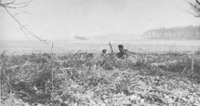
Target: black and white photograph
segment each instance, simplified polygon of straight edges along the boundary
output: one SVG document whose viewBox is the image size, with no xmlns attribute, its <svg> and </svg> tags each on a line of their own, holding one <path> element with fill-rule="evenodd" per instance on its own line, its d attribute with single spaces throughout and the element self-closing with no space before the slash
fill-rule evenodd
<svg viewBox="0 0 200 106">
<path fill-rule="evenodd" d="M 1 81 L 0 96 L 0 106 L 200 106 L 200 0 L 0 0 L 0 77 Z"/>
</svg>

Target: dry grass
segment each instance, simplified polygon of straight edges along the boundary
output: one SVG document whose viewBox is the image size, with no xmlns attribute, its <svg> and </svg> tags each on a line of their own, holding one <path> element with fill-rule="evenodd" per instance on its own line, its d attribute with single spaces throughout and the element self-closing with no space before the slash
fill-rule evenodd
<svg viewBox="0 0 200 106">
<path fill-rule="evenodd" d="M 56 54 L 42 54 L 20 55 L 14 55 L 10 56 L 2 54 L 0 58 L 1 70 L 1 101 L 3 106 L 32 106 L 36 104 L 42 104 L 46 106 L 69 106 L 131 106 L 135 105 L 148 106 L 175 106 L 196 106 L 200 105 L 199 75 L 200 69 L 200 57 L 198 52 L 193 55 L 181 53 L 166 53 L 160 54 L 154 53 L 148 54 L 150 53 L 131 54 L 128 58 L 123 60 L 115 58 L 111 53 L 105 56 L 78 51 L 77 53 L 69 53 L 64 55 L 56 56 Z"/>
</svg>

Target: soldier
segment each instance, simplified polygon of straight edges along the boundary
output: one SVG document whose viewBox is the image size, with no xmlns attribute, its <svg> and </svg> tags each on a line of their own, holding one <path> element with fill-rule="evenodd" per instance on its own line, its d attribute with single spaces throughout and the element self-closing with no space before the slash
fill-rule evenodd
<svg viewBox="0 0 200 106">
<path fill-rule="evenodd" d="M 108 50 L 104 49 L 102 51 L 102 55 L 105 55 L 107 51 Z"/>
<path fill-rule="evenodd" d="M 128 57 L 128 54 L 126 49 L 124 49 L 124 46 L 120 44 L 118 46 L 119 52 L 116 54 L 118 58 L 124 59 L 124 58 Z"/>
</svg>

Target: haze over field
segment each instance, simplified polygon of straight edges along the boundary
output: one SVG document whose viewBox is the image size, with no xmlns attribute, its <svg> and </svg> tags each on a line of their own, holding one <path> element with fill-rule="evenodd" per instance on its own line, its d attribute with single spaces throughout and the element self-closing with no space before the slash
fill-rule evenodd
<svg viewBox="0 0 200 106">
<path fill-rule="evenodd" d="M 40 38 L 48 41 L 49 45 L 45 45 L 30 35 L 27 35 L 21 31 L 18 25 L 7 13 L 4 9 L 0 8 L 0 40 L 7 40 L 5 41 L 0 41 L 0 51 L 8 50 L 14 52 L 36 52 L 34 51 L 42 52 L 51 50 L 51 45 L 53 41 L 55 51 L 63 53 L 67 51 L 78 50 L 100 51 L 104 48 L 109 49 L 108 42 L 113 43 L 113 49 L 117 52 L 117 44 L 124 44 L 126 48 L 132 51 L 163 51 L 178 50 L 193 51 L 198 50 L 200 45 L 198 40 L 196 40 L 198 33 L 192 35 L 195 41 L 184 39 L 184 41 L 178 41 L 179 39 L 167 39 L 170 41 L 158 40 L 146 40 L 144 34 L 149 31 L 153 31 L 158 29 L 159 35 L 156 31 L 156 36 L 152 34 L 148 35 L 152 38 L 163 38 L 163 33 L 159 33 L 161 28 L 168 29 L 164 34 L 164 37 L 168 36 L 168 31 L 172 37 L 181 30 L 188 26 L 194 26 L 194 29 L 200 25 L 200 19 L 195 17 L 187 12 L 192 11 L 192 10 L 188 3 L 183 0 L 107 0 L 61 0 L 57 1 L 53 0 L 33 0 L 27 7 L 19 9 L 10 10 L 13 15 L 16 15 L 16 18 L 19 19 L 22 24 Z M 175 33 L 171 34 L 173 27 L 178 29 Z M 186 38 L 191 34 L 189 33 L 184 37 Z M 179 38 L 183 35 L 178 34 Z"/>
<path fill-rule="evenodd" d="M 61 0 L 57 1 L 53 0 L 33 0 L 30 5 L 24 8 L 15 10 L 10 10 L 13 14 L 18 13 L 23 13 L 16 16 L 21 22 L 35 34 L 41 38 L 47 40 L 70 40 L 74 39 L 74 36 L 79 36 L 89 38 L 94 38 L 96 39 L 101 38 L 105 38 L 105 36 L 110 35 L 115 37 L 108 38 L 111 40 L 114 38 L 124 40 L 130 39 L 139 39 L 144 32 L 153 29 L 164 27 L 175 27 L 180 26 L 199 25 L 200 21 L 199 19 L 184 11 L 191 11 L 190 6 L 183 0 L 123 0 Z M 1 40 L 36 40 L 35 38 L 29 35 L 26 35 L 20 31 L 20 29 L 16 22 L 0 7 L 0 32 Z M 118 37 L 114 35 L 120 35 Z"/>
<path fill-rule="evenodd" d="M 169 51 L 176 52 L 187 52 L 192 53 L 200 49 L 200 44 L 199 40 L 181 40 L 183 41 L 177 40 L 150 40 L 135 40 L 125 41 L 119 40 L 121 41 L 111 41 L 115 53 L 119 51 L 118 50 L 117 45 L 119 44 L 123 44 L 125 49 L 128 49 L 129 51 L 136 52 L 143 52 L 141 53 L 150 52 L 158 52 L 156 53 L 163 52 L 171 52 Z M 73 41 L 71 40 L 67 41 L 53 41 L 54 46 L 53 51 L 55 53 L 61 53 L 76 52 L 80 50 L 83 51 L 95 53 L 100 53 L 102 49 L 107 49 L 109 53 L 110 52 L 109 41 L 104 41 L 100 40 L 92 41 L 88 40 L 84 41 L 76 40 Z M 39 41 L 0 41 L 0 51 L 1 53 L 5 51 L 8 51 L 5 53 L 11 54 L 13 53 L 18 54 L 37 53 L 41 53 L 45 52 L 49 53 L 53 52 L 50 45 L 46 45 L 42 43 Z"/>
</svg>

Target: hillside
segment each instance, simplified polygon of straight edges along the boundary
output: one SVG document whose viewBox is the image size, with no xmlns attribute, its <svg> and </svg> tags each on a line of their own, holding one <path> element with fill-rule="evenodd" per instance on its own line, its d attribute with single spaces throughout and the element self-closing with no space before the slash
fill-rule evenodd
<svg viewBox="0 0 200 106">
<path fill-rule="evenodd" d="M 166 28 L 162 28 L 151 30 L 148 31 L 143 34 L 143 37 L 146 39 L 163 39 L 178 40 L 195 40 L 200 39 L 200 25 L 198 26 L 194 26 L 180 27 Z"/>
</svg>

